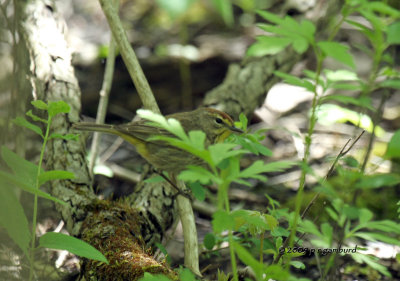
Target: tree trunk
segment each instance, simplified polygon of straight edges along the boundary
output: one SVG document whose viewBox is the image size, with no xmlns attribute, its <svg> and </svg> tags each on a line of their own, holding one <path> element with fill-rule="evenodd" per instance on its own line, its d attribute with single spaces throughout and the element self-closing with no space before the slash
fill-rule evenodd
<svg viewBox="0 0 400 281">
<path fill-rule="evenodd" d="M 85 158 L 85 145 L 83 141 L 66 141 L 59 139 L 52 139 L 48 146 L 45 160 L 46 170 L 66 170 L 75 173 L 75 180 L 55 181 L 51 187 L 52 195 L 68 203 L 67 206 L 56 206 L 66 224 L 68 231 L 73 235 L 81 238 L 97 248 L 109 259 L 110 265 L 89 260 L 83 260 L 82 275 L 88 280 L 135 280 L 142 276 L 145 271 L 156 273 L 163 273 L 175 279 L 175 273 L 164 264 L 153 259 L 148 250 L 154 242 L 159 242 L 167 228 L 172 224 L 176 217 L 174 194 L 167 184 L 151 184 L 146 186 L 141 195 L 124 203 L 98 200 L 91 188 L 91 182 Z M 80 91 L 71 62 L 71 55 L 64 37 L 65 27 L 64 23 L 55 10 L 53 3 L 40 0 L 33 0 L 26 3 L 22 1 L 14 1 L 17 8 L 21 13 L 18 18 L 20 38 L 25 44 L 30 60 L 30 65 L 27 82 L 31 85 L 33 98 L 43 100 L 47 102 L 61 100 L 67 102 L 71 108 L 70 114 L 60 115 L 54 119 L 52 131 L 61 134 L 72 133 L 71 124 L 79 121 L 80 103 Z"/>
</svg>

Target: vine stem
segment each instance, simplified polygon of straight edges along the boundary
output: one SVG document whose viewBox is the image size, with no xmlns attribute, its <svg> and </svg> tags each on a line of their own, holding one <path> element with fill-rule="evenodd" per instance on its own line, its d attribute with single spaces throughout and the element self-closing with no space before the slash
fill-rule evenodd
<svg viewBox="0 0 400 281">
<path fill-rule="evenodd" d="M 295 200 L 295 213 L 293 221 L 291 225 L 291 229 L 290 234 L 284 241 L 282 245 L 283 248 L 287 248 L 288 246 L 293 247 L 294 241 L 295 235 L 296 237 L 297 226 L 300 215 L 301 204 L 303 200 L 305 183 L 306 181 L 307 169 L 306 167 L 308 163 L 312 141 L 312 136 L 314 132 L 314 128 L 317 120 L 316 114 L 316 110 L 320 102 L 320 99 L 318 99 L 318 95 L 317 88 L 319 84 L 322 68 L 322 64 L 325 57 L 317 47 L 316 41 L 311 43 L 313 49 L 316 56 L 317 62 L 316 72 L 313 92 L 314 96 L 312 102 L 312 108 L 307 135 L 306 134 L 305 141 L 305 152 L 302 161 L 302 169 L 300 178 L 299 187 Z M 342 23 L 345 21 L 346 17 L 342 16 L 341 20 L 336 24 L 333 30 L 327 40 L 331 42 L 339 30 Z M 283 255 L 285 251 L 279 251 L 273 262 L 275 264 L 277 264 Z M 287 263 L 290 264 L 290 261 Z"/>
<path fill-rule="evenodd" d="M 305 141 L 306 147 L 304 155 L 302 162 L 302 170 L 300 180 L 299 189 L 296 196 L 295 203 L 295 216 L 293 221 L 292 228 L 289 238 L 289 246 L 293 247 L 299 216 L 300 218 L 300 212 L 301 204 L 303 200 L 306 177 L 307 171 L 306 166 L 308 163 L 312 141 L 312 136 L 314 132 L 314 128 L 317 120 L 316 113 L 317 104 L 319 103 L 318 98 L 317 88 L 318 86 L 322 68 L 323 56 L 315 49 L 317 56 L 317 68 L 315 82 L 314 91 L 314 95 L 312 103 L 312 109 L 307 136 L 305 137 Z"/>
<path fill-rule="evenodd" d="M 233 275 L 233 279 L 234 281 L 238 281 L 238 274 L 237 269 L 236 256 L 234 251 L 234 247 L 233 234 L 231 229 L 230 228 L 228 232 L 229 246 L 231 261 L 232 271 Z M 230 206 L 228 194 L 228 188 L 230 183 L 228 181 L 224 181 L 219 187 L 219 192 L 222 192 L 221 197 L 222 197 L 226 212 L 229 213 L 230 211 Z"/>
<path fill-rule="evenodd" d="M 38 195 L 34 193 L 34 198 L 33 215 L 32 224 L 31 243 L 30 252 L 29 263 L 30 261 L 29 281 L 31 281 L 32 280 L 34 272 L 34 268 L 33 264 L 34 260 L 35 245 L 36 239 L 36 226 L 37 222 L 38 200 Z M 44 156 L 45 149 L 47 142 L 49 134 L 50 128 L 50 126 L 52 118 L 49 116 L 48 118 L 45 136 L 44 135 L 43 142 L 43 143 L 40 155 L 36 180 L 36 184 L 35 188 L 39 190 L 39 177 L 41 173 L 41 168 Z"/>
</svg>

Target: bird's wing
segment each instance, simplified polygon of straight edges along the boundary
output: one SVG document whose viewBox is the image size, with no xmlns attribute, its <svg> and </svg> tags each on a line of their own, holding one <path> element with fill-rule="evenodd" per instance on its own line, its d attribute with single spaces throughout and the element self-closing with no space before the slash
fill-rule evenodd
<svg viewBox="0 0 400 281">
<path fill-rule="evenodd" d="M 150 124 L 145 124 L 149 122 L 145 120 L 141 120 L 130 124 L 116 126 L 116 128 L 120 133 L 132 136 L 140 140 L 148 142 L 157 142 L 155 141 L 149 141 L 148 139 L 154 136 L 160 135 L 163 136 L 174 137 L 174 135 L 164 129 L 153 126 Z"/>
</svg>

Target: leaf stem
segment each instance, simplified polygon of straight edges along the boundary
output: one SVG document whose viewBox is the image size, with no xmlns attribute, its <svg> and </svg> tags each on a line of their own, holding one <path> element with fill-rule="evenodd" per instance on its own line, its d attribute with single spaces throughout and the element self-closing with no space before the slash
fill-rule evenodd
<svg viewBox="0 0 400 281">
<path fill-rule="evenodd" d="M 31 240 L 30 255 L 29 260 L 30 264 L 29 281 L 31 281 L 33 277 L 34 271 L 34 265 L 33 267 L 34 259 L 35 246 L 36 238 L 36 226 L 37 222 L 38 200 L 38 195 L 34 193 L 34 203 L 33 210 L 32 227 Z M 45 149 L 48 139 L 52 117 L 49 116 L 46 128 L 46 132 L 44 137 L 43 139 L 43 143 L 40 155 L 36 180 L 36 184 L 34 188 L 39 189 L 39 177 L 41 173 L 41 168 L 44 156 Z"/>
<path fill-rule="evenodd" d="M 228 232 L 229 246 L 230 253 L 233 278 L 234 281 L 238 281 L 238 276 L 236 258 L 234 250 L 234 244 L 232 231 L 231 228 Z M 219 199 L 224 199 L 218 201 L 222 201 L 222 202 L 218 202 L 219 206 L 223 202 L 225 206 L 225 209 L 228 214 L 230 211 L 230 206 L 228 194 L 228 190 L 230 182 L 229 180 L 225 179 L 221 185 L 219 187 L 219 192 L 221 192 L 220 197 Z"/>
</svg>

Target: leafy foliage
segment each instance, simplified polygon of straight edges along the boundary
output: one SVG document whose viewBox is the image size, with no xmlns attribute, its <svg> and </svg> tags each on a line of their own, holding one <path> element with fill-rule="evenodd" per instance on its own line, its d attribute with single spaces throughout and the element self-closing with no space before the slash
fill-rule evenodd
<svg viewBox="0 0 400 281">
<path fill-rule="evenodd" d="M 36 230 L 37 196 L 65 205 L 65 202 L 48 194 L 39 188 L 49 181 L 71 179 L 75 178 L 72 172 L 56 170 L 44 171 L 42 164 L 45 149 L 47 141 L 53 138 L 59 138 L 67 140 L 71 140 L 76 139 L 76 136 L 71 134 L 66 135 L 50 134 L 50 127 L 53 119 L 57 114 L 68 113 L 70 109 L 69 105 L 62 101 L 45 103 L 45 102 L 38 100 L 31 102 L 33 106 L 40 110 L 47 112 L 47 120 L 33 114 L 31 110 L 27 111 L 27 116 L 31 117 L 33 121 L 42 123 L 46 126 L 44 132 L 40 127 L 21 117 L 18 117 L 12 121 L 17 125 L 24 127 L 34 132 L 43 139 L 43 143 L 38 166 L 22 158 L 4 146 L 1 149 L 1 155 L 3 159 L 12 172 L 4 171 L 0 171 L 0 191 L 2 204 L 0 204 L 1 214 L 7 214 L 7 216 L 0 216 L 0 225 L 6 229 L 11 239 L 19 246 L 23 253 L 29 257 L 31 273 L 33 270 L 34 254 L 35 250 Z M 60 233 L 47 233 L 40 238 L 40 246 L 49 248 L 66 250 L 80 256 L 108 263 L 107 259 L 97 250 L 90 245 L 83 241 Z M 17 199 L 13 190 L 14 186 L 19 188 L 34 195 L 33 224 L 31 232 L 28 228 L 28 221 L 21 205 Z"/>
<path fill-rule="evenodd" d="M 391 91 L 400 89 L 400 73 L 393 67 L 394 59 L 385 53 L 391 45 L 399 44 L 400 31 L 399 24 L 400 12 L 383 2 L 362 0 L 348 0 L 342 8 L 342 17 L 333 28 L 328 40 L 317 41 L 315 37 L 315 27 L 308 21 L 298 22 L 289 16 L 282 18 L 269 12 L 259 11 L 258 13 L 267 23 L 258 24 L 259 28 L 270 34 L 258 36 L 255 43 L 248 50 L 248 56 L 260 56 L 276 54 L 290 47 L 298 53 L 303 53 L 311 48 L 315 54 L 317 65 L 315 70 L 306 70 L 304 78 L 280 72 L 274 73 L 287 83 L 303 88 L 314 94 L 313 105 L 311 109 L 308 134 L 305 139 L 306 151 L 302 167 L 302 176 L 315 175 L 307 164 L 309 151 L 316 121 L 326 125 L 338 122 L 349 122 L 379 137 L 386 132 L 375 123 L 381 113 L 372 104 L 371 93 L 375 91 L 384 95 Z M 313 237 L 310 242 L 317 247 L 330 248 L 336 244 L 342 245 L 364 241 L 380 241 L 398 246 L 398 223 L 389 220 L 383 221 L 373 221 L 373 213 L 368 209 L 353 205 L 360 193 L 373 189 L 381 189 L 399 185 L 400 179 L 397 173 L 381 173 L 365 174 L 365 164 L 352 161 L 348 167 L 337 167 L 337 175 L 328 180 L 318 179 L 319 185 L 316 190 L 324 195 L 330 202 L 324 210 L 330 219 L 317 224 L 309 220 L 302 220 L 299 214 L 303 196 L 304 181 L 300 183 L 296 201 L 296 210 L 288 216 L 291 234 L 288 244 L 291 248 L 297 231 L 304 235 Z M 332 40 L 344 21 L 358 29 L 370 43 L 372 47 L 358 46 L 360 50 L 369 56 L 373 65 L 372 72 L 367 79 L 357 76 L 356 69 L 351 47 Z M 358 263 L 364 263 L 386 276 L 390 276 L 389 271 L 374 258 L 358 252 L 350 256 Z M 385 157 L 394 160 L 399 158 L 400 133 L 396 131 L 388 145 Z M 342 64 L 346 68 L 336 70 L 322 69 L 323 62 L 328 56 Z M 336 266 L 332 257 L 325 265 L 323 278 Z M 289 255 L 285 251 L 281 259 L 294 266 Z M 350 20 L 349 15 L 360 14 L 364 21 Z M 357 97 L 342 94 L 344 90 L 358 93 Z M 275 239 L 275 251 L 282 245 L 281 239 Z M 273 253 L 275 258 L 277 254 L 273 249 L 269 249 L 267 253 Z M 366 161 L 371 151 L 367 151 Z M 341 229 L 336 233 L 333 229 Z M 379 88 L 385 91 L 378 92 Z"/>
</svg>

